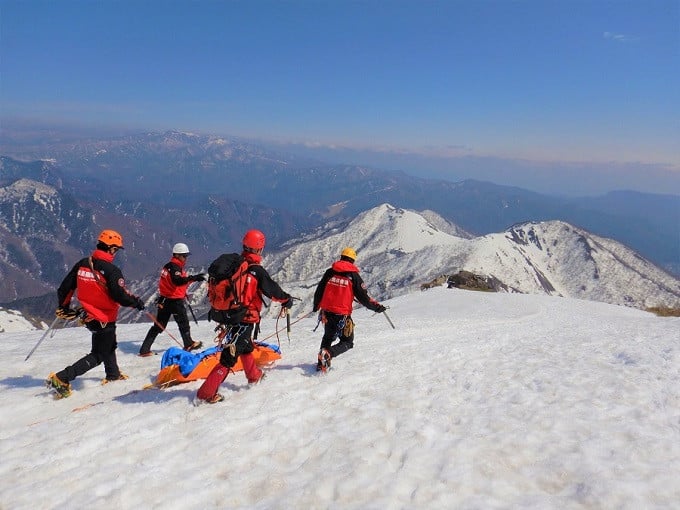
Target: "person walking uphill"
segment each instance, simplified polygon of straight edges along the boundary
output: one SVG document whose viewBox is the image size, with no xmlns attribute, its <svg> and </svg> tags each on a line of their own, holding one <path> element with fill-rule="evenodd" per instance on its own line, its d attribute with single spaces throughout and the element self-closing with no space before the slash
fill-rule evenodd
<svg viewBox="0 0 680 510">
<path fill-rule="evenodd" d="M 324 324 L 324 334 L 321 342 L 316 370 L 326 372 L 331 365 L 331 359 L 353 348 L 354 336 L 354 325 L 351 315 L 355 298 L 365 307 L 378 313 L 384 312 L 386 308 L 368 295 L 364 283 L 354 262 L 357 256 L 354 249 L 347 247 L 342 250 L 340 259 L 332 264 L 331 268 L 327 269 L 317 286 L 314 297 L 313 311 L 320 311 L 320 319 Z M 335 338 L 339 338 L 339 343 L 332 345 Z"/>
<path fill-rule="evenodd" d="M 265 375 L 256 364 L 253 354 L 254 346 L 251 338 L 256 326 L 260 321 L 260 314 L 263 304 L 262 296 L 281 303 L 284 308 L 291 308 L 294 299 L 278 285 L 261 265 L 261 254 L 265 245 L 265 236 L 260 230 L 249 230 L 245 235 L 242 242 L 243 246 L 242 256 L 247 263 L 247 270 L 242 278 L 244 287 L 240 301 L 245 306 L 243 318 L 230 319 L 227 313 L 211 308 L 210 317 L 228 328 L 229 341 L 222 350 L 219 363 L 213 369 L 197 392 L 197 400 L 215 404 L 225 399 L 218 391 L 219 387 L 240 357 L 249 384 L 258 383 Z"/>
<path fill-rule="evenodd" d="M 112 381 L 127 379 L 118 367 L 116 355 L 117 342 L 116 335 L 116 322 L 120 306 L 132 307 L 141 311 L 146 307 L 140 298 L 129 293 L 126 289 L 122 271 L 112 263 L 116 253 L 123 248 L 123 238 L 118 232 L 111 230 L 103 230 L 99 236 L 96 248 L 91 255 L 77 262 L 63 280 L 57 291 L 59 305 L 56 312 L 56 316 L 67 319 L 74 319 L 82 315 L 79 311 L 69 308 L 75 292 L 82 306 L 83 321 L 92 334 L 91 352 L 73 364 L 56 373 L 50 374 L 46 381 L 47 387 L 55 391 L 58 398 L 64 398 L 71 395 L 71 381 L 103 362 L 106 376 L 102 384 Z"/>
<path fill-rule="evenodd" d="M 171 316 L 175 318 L 186 352 L 201 348 L 203 343 L 193 341 L 191 337 L 190 326 L 185 304 L 186 292 L 190 283 L 206 281 L 203 273 L 188 276 L 184 269 L 187 259 L 190 254 L 188 246 L 183 243 L 176 243 L 173 248 L 171 260 L 166 264 L 161 271 L 159 282 L 159 291 L 157 319 L 157 324 L 152 325 L 148 331 L 139 351 L 139 356 L 145 357 L 154 355 L 150 349 L 158 334 L 165 329 Z"/>
</svg>

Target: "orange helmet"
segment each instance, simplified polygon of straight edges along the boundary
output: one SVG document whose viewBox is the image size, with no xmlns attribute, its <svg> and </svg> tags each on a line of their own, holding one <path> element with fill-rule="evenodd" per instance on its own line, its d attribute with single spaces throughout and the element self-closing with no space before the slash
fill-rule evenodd
<svg viewBox="0 0 680 510">
<path fill-rule="evenodd" d="M 354 261 L 357 257 L 356 253 L 354 249 L 350 247 L 347 247 L 342 250 L 341 255 L 342 256 L 350 258 Z"/>
<path fill-rule="evenodd" d="M 98 241 L 103 243 L 110 247 L 116 247 L 123 250 L 123 239 L 121 235 L 117 232 L 113 230 L 103 230 L 99 236 Z"/>
<path fill-rule="evenodd" d="M 252 229 L 254 230 L 250 230 L 244 235 L 242 243 L 244 247 L 253 251 L 258 252 L 264 248 L 265 244 L 265 235 L 261 231 Z"/>
</svg>

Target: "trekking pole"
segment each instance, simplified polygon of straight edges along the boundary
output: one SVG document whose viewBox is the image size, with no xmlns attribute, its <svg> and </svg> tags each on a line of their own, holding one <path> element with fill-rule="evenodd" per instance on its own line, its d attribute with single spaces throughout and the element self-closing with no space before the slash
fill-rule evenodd
<svg viewBox="0 0 680 510">
<path fill-rule="evenodd" d="M 24 361 L 27 361 L 31 355 L 32 355 L 48 334 L 54 327 L 56 323 L 59 319 L 59 317 L 55 317 L 55 318 L 52 323 L 41 337 L 34 347 L 31 350 L 26 357 Z"/>
<path fill-rule="evenodd" d="M 198 325 L 198 322 L 190 303 L 190 302 L 187 296 L 185 294 L 185 300 L 192 316 L 196 324 Z M 191 285 L 190 283 L 189 285 Z"/>
<path fill-rule="evenodd" d="M 198 322 L 195 315 L 193 310 L 190 304 L 188 299 L 185 298 L 185 300 L 192 316 L 196 324 L 198 325 Z"/>
<path fill-rule="evenodd" d="M 396 329 L 393 323 L 390 318 L 387 314 L 386 310 L 381 313 L 385 316 L 385 317 L 390 325 L 393 329 Z"/>
<path fill-rule="evenodd" d="M 290 316 L 290 311 L 287 307 L 286 309 L 286 318 L 287 332 L 287 336 L 289 344 L 290 344 L 291 321 Z"/>
<path fill-rule="evenodd" d="M 299 317 L 290 323 L 292 325 L 308 317 L 313 313 L 315 312 L 311 311 L 304 315 Z M 260 340 L 262 342 L 276 335 L 282 331 L 283 331 L 283 329 L 279 330 L 278 329 L 273 333 Z"/>
<path fill-rule="evenodd" d="M 153 321 L 155 325 L 173 339 L 180 347 L 184 348 L 183 344 L 178 341 L 170 332 L 159 323 L 154 315 L 147 311 L 145 311 L 145 312 L 149 318 Z"/>
<path fill-rule="evenodd" d="M 56 333 L 57 329 L 58 328 L 52 328 L 52 330 L 50 334 L 50 338 L 53 338 Z M 64 325 L 66 324 L 62 325 L 62 327 L 66 326 Z M 54 323 L 53 324 L 54 326 Z"/>
</svg>

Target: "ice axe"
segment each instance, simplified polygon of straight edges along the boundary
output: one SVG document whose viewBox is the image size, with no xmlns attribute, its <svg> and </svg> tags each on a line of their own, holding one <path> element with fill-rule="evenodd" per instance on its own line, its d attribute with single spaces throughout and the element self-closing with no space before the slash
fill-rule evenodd
<svg viewBox="0 0 680 510">
<path fill-rule="evenodd" d="M 186 303 L 189 309 L 193 319 L 198 326 L 198 322 L 193 310 L 188 299 L 185 298 Z"/>
<path fill-rule="evenodd" d="M 31 355 L 35 352 L 38 347 L 43 341 L 47 336 L 49 332 L 53 329 L 57 322 L 60 318 L 56 317 L 53 321 L 52 323 L 41 337 L 34 347 L 31 350 L 26 357 L 24 361 L 27 361 Z"/>
<path fill-rule="evenodd" d="M 386 311 L 385 309 L 382 313 L 385 317 L 388 322 L 393 329 L 396 329 L 394 325 Z"/>
</svg>

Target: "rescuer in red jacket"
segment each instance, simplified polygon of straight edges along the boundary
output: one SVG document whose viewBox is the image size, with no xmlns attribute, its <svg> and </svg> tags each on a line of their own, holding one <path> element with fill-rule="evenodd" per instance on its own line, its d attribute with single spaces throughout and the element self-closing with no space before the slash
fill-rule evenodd
<svg viewBox="0 0 680 510">
<path fill-rule="evenodd" d="M 96 248 L 90 256 L 82 259 L 74 265 L 62 282 L 57 291 L 59 305 L 56 312 L 57 317 L 69 320 L 79 318 L 92 333 L 92 345 L 91 352 L 73 364 L 56 373 L 50 374 L 45 384 L 62 398 L 70 396 L 71 392 L 70 382 L 103 362 L 105 370 L 105 378 L 102 383 L 128 378 L 119 369 L 116 357 L 117 340 L 116 335 L 116 322 L 120 306 L 132 307 L 142 311 L 145 307 L 144 302 L 138 297 L 131 294 L 126 290 L 122 271 L 112 263 L 116 253 L 123 248 L 123 238 L 117 231 L 105 230 L 100 234 Z M 76 292 L 83 310 L 74 310 L 70 308 L 71 300 Z"/>
<path fill-rule="evenodd" d="M 246 286 L 243 301 L 247 308 L 245 316 L 238 324 L 228 325 L 230 339 L 227 345 L 223 346 L 219 362 L 213 369 L 197 392 L 197 402 L 217 403 L 225 399 L 218 391 L 219 387 L 240 357 L 248 383 L 255 384 L 261 380 L 264 374 L 256 364 L 253 354 L 254 347 L 252 337 L 256 326 L 260 321 L 260 314 L 263 304 L 262 296 L 281 303 L 283 307 L 290 308 L 294 299 L 280 287 L 271 277 L 261 263 L 262 258 L 261 254 L 265 245 L 265 236 L 260 230 L 249 230 L 244 236 L 242 243 L 243 247 L 242 256 L 248 261 L 248 268 L 246 276 Z M 221 322 L 218 316 L 214 319 Z"/>
<path fill-rule="evenodd" d="M 325 273 L 317 286 L 314 297 L 313 311 L 320 310 L 320 319 L 324 324 L 324 332 L 318 356 L 317 371 L 325 371 L 330 367 L 332 358 L 337 356 L 352 348 L 354 339 L 354 324 L 351 316 L 354 299 L 369 309 L 379 313 L 385 312 L 386 308 L 368 295 L 365 285 L 359 273 L 358 267 L 354 264 L 357 255 L 354 249 L 347 247 L 342 250 L 340 259 L 334 263 Z M 335 338 L 339 338 L 339 343 L 332 345 Z"/>
<path fill-rule="evenodd" d="M 205 274 L 187 275 L 184 267 L 191 250 L 183 243 L 176 243 L 173 248 L 171 260 L 162 268 L 159 283 L 159 297 L 157 303 L 158 310 L 157 315 L 157 323 L 153 324 L 147 333 L 138 355 L 144 357 L 153 355 L 150 349 L 158 334 L 166 327 L 171 316 L 173 316 L 177 325 L 182 338 L 185 350 L 190 351 L 198 349 L 202 346 L 201 342 L 193 341 L 190 332 L 190 324 L 187 313 L 185 303 L 187 288 L 191 282 L 205 281 Z"/>
</svg>

